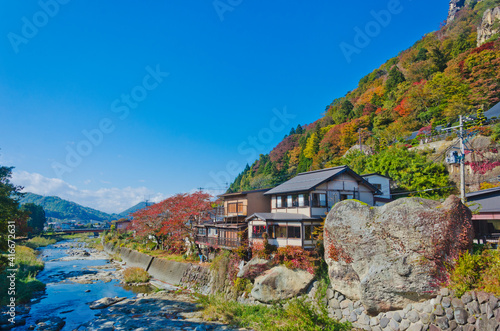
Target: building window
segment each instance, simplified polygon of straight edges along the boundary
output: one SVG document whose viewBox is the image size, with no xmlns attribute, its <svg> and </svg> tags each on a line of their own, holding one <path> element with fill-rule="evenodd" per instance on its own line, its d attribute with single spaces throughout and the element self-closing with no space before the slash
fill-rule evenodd
<svg viewBox="0 0 500 331">
<path fill-rule="evenodd" d="M 283 226 L 275 225 L 275 234 L 276 238 L 286 238 L 286 226 Z"/>
<path fill-rule="evenodd" d="M 318 193 L 313 193 L 313 207 L 325 207 L 327 206 L 326 201 L 326 194 Z"/>
<path fill-rule="evenodd" d="M 289 226 L 288 229 L 288 238 L 301 238 L 300 231 L 300 226 Z"/>
<path fill-rule="evenodd" d="M 304 194 L 299 194 L 298 197 L 298 206 L 300 207 L 304 207 L 305 205 L 305 203 Z"/>
<path fill-rule="evenodd" d="M 292 206 L 291 202 L 288 202 L 288 197 L 284 195 L 285 196 L 277 196 L 276 199 L 276 208 L 283 208 L 290 207 Z"/>
<path fill-rule="evenodd" d="M 373 186 L 379 190 L 383 189 L 382 188 L 382 185 L 380 184 L 374 184 L 372 183 Z"/>
<path fill-rule="evenodd" d="M 304 239 L 307 240 L 315 240 L 315 232 L 319 226 L 320 225 L 305 225 L 304 228 Z"/>
<path fill-rule="evenodd" d="M 242 202 L 237 202 L 239 203 L 228 203 L 228 213 L 239 213 L 243 212 L 244 207 Z"/>
<path fill-rule="evenodd" d="M 204 228 L 199 228 L 198 231 L 198 235 L 205 236 L 206 234 L 206 229 Z"/>
<path fill-rule="evenodd" d="M 288 207 L 292 207 L 293 205 L 293 200 L 294 200 L 292 195 L 288 195 L 287 198 L 287 205 Z"/>
<path fill-rule="evenodd" d="M 286 238 L 287 233 L 287 229 L 286 226 L 274 225 L 273 225 L 269 227 L 270 235 L 270 237 L 271 239 Z"/>
<path fill-rule="evenodd" d="M 342 194 L 341 193 L 340 198 L 341 201 L 349 199 L 353 199 L 353 195 L 351 194 Z"/>
<path fill-rule="evenodd" d="M 266 233 L 266 226 L 260 225 L 256 226 L 253 226 L 252 229 L 252 238 L 263 238 L 263 234 Z"/>
<path fill-rule="evenodd" d="M 209 230 L 208 234 L 211 236 L 217 236 L 218 232 L 219 231 L 215 228 L 209 228 Z"/>
</svg>

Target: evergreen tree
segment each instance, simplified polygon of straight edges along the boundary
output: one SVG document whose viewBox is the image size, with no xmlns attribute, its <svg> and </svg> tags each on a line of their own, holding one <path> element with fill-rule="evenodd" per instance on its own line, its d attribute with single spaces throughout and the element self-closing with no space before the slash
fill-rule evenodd
<svg viewBox="0 0 500 331">
<path fill-rule="evenodd" d="M 29 214 L 28 224 L 27 224 L 30 229 L 32 234 L 37 235 L 35 234 L 40 234 L 43 230 L 44 226 L 46 222 L 46 217 L 45 212 L 42 206 L 32 203 L 27 203 L 20 208 L 25 211 Z"/>
<path fill-rule="evenodd" d="M 435 47 L 431 49 L 431 57 L 432 61 L 438 72 L 441 72 L 445 70 L 447 66 L 448 58 L 447 54 L 446 54 L 437 47 Z"/>
<path fill-rule="evenodd" d="M 386 82 L 386 89 L 387 91 L 391 91 L 397 87 L 398 85 L 406 80 L 404 76 L 398 68 L 399 67 L 395 66 L 390 70 L 388 78 Z"/>
<path fill-rule="evenodd" d="M 296 134 L 303 134 L 304 132 L 304 131 L 301 125 L 299 123 L 295 131 Z"/>
<path fill-rule="evenodd" d="M 415 62 L 422 61 L 428 60 L 426 59 L 428 58 L 427 55 L 428 51 L 427 49 L 422 47 L 423 48 L 419 48 L 418 53 L 415 59 Z"/>
</svg>

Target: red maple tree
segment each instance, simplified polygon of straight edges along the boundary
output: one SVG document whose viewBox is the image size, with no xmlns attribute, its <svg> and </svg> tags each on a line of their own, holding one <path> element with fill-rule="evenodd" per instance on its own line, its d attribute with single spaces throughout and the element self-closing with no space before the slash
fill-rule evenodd
<svg viewBox="0 0 500 331">
<path fill-rule="evenodd" d="M 162 249 L 168 250 L 174 247 L 183 247 L 181 245 L 186 238 L 192 243 L 194 242 L 194 226 L 204 215 L 208 211 L 212 209 L 211 199 L 212 195 L 200 191 L 190 194 L 185 193 L 177 194 L 151 206 L 142 209 L 132 214 L 133 218 L 130 228 L 135 231 L 137 236 L 145 237 L 149 236 L 153 236 L 157 244 L 157 248 L 161 245 Z"/>
</svg>

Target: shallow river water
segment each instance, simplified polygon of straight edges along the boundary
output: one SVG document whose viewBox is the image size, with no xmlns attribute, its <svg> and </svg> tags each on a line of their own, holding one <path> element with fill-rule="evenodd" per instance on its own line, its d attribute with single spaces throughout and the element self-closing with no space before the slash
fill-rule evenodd
<svg viewBox="0 0 500 331">
<path fill-rule="evenodd" d="M 25 330 L 31 325 L 35 325 L 37 320 L 48 317 L 60 317 L 65 319 L 66 324 L 62 330 L 73 330 L 81 324 L 93 319 L 100 311 L 90 309 L 88 303 L 106 297 L 125 297 L 130 298 L 136 295 L 132 290 L 128 290 L 119 284 L 118 279 L 107 282 L 100 280 L 90 284 L 81 284 L 68 280 L 68 278 L 87 274 L 97 274 L 96 266 L 112 272 L 117 270 L 105 259 L 82 259 L 63 260 L 69 256 L 67 244 L 80 245 L 75 241 L 64 241 L 41 249 L 41 256 L 45 263 L 45 269 L 36 277 L 46 284 L 46 291 L 41 297 L 34 300 L 25 326 L 19 327 L 12 330 Z"/>
</svg>

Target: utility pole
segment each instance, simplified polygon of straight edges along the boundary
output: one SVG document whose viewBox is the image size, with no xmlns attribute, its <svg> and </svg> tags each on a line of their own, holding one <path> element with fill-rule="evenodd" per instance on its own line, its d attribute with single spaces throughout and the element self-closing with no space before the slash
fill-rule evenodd
<svg viewBox="0 0 500 331">
<path fill-rule="evenodd" d="M 464 129 L 464 119 L 462 115 L 459 115 L 459 125 L 446 129 L 447 130 L 454 130 L 458 129 L 457 134 L 459 138 L 460 148 L 460 154 L 459 158 L 460 168 L 460 191 L 461 199 L 462 203 L 465 203 L 465 144 L 466 140 L 465 137 L 466 133 Z"/>
<path fill-rule="evenodd" d="M 358 135 L 359 143 L 360 151 L 362 152 L 363 149 L 361 143 L 361 128 L 358 128 Z"/>
<path fill-rule="evenodd" d="M 463 118 L 461 114 L 460 117 L 460 126 L 459 124 L 460 130 L 460 135 L 459 133 L 460 141 L 460 148 L 461 152 L 460 163 L 460 187 L 461 199 L 462 203 L 465 203 L 465 150 L 464 136 L 463 123 Z"/>
</svg>

